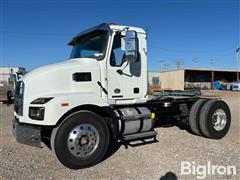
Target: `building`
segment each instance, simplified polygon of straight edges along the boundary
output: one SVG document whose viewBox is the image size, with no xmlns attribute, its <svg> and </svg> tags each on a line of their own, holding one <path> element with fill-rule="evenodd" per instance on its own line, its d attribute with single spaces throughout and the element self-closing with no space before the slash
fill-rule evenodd
<svg viewBox="0 0 240 180">
<path fill-rule="evenodd" d="M 182 90 L 195 88 L 206 89 L 214 89 L 214 81 L 221 80 L 228 82 L 232 82 L 239 81 L 239 77 L 240 71 L 234 70 L 221 70 L 213 69 L 215 70 L 207 69 L 175 69 L 177 70 L 172 70 L 160 72 L 149 72 L 148 75 L 148 82 L 150 86 L 154 86 L 155 79 L 159 79 L 159 84 L 162 90 L 163 89 Z"/>
<path fill-rule="evenodd" d="M 151 86 L 160 86 L 160 73 L 158 72 L 148 72 L 148 85 Z"/>
<path fill-rule="evenodd" d="M 21 71 L 25 71 L 25 68 L 21 67 L 0 67 L 0 84 L 4 84 L 9 83 L 9 78 L 11 73 L 15 73 Z"/>
</svg>

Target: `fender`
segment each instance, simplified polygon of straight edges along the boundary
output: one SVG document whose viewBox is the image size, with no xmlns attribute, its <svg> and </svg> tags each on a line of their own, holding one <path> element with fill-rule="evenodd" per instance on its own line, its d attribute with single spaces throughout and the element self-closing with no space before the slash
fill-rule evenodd
<svg viewBox="0 0 240 180">
<path fill-rule="evenodd" d="M 47 126 L 52 126 L 56 125 L 61 117 L 66 113 L 72 109 L 79 106 L 84 105 L 93 105 L 101 107 L 107 107 L 110 105 L 93 92 L 81 92 L 77 93 L 69 93 L 53 94 L 49 94 L 41 97 L 54 97 L 52 100 L 43 105 L 35 105 L 28 103 L 28 104 L 24 106 L 27 107 L 24 111 L 28 116 L 29 112 L 29 107 L 44 107 L 45 111 L 44 120 L 34 120 L 30 118 L 27 116 L 21 117 L 23 116 L 16 116 L 19 120 L 19 122 L 24 123 L 40 125 Z"/>
</svg>

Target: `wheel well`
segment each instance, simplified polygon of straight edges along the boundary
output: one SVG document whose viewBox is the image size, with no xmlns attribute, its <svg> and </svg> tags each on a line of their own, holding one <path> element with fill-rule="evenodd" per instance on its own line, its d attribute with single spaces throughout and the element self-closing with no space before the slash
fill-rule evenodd
<svg viewBox="0 0 240 180">
<path fill-rule="evenodd" d="M 82 105 L 73 108 L 64 114 L 59 120 L 55 126 L 56 127 L 60 125 L 62 121 L 68 117 L 70 115 L 75 112 L 82 110 L 88 110 L 97 114 L 103 118 L 107 123 L 108 126 L 110 130 L 110 132 L 113 138 L 115 139 L 118 137 L 119 131 L 118 125 L 118 121 L 115 116 L 115 114 L 110 106 L 98 107 L 100 106 L 92 105 Z"/>
</svg>

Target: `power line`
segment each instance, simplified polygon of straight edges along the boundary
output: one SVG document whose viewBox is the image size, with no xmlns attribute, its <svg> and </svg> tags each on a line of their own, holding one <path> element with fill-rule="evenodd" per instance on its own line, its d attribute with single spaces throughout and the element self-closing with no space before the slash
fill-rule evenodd
<svg viewBox="0 0 240 180">
<path fill-rule="evenodd" d="M 219 49 L 204 51 L 191 51 L 178 49 L 168 48 L 164 48 L 162 47 L 150 46 L 155 49 L 160 49 L 160 50 L 173 52 L 186 53 L 198 54 L 203 53 L 210 53 L 221 52 L 232 51 L 233 48 L 231 47 L 232 48 Z"/>
<path fill-rule="evenodd" d="M 15 31 L 1 31 L 0 29 L 0 33 L 11 34 L 18 34 L 30 36 L 34 35 L 49 36 L 73 36 L 80 32 L 70 33 L 53 32 L 31 32 Z M 233 48 L 219 49 L 207 51 L 192 51 L 184 50 L 169 48 L 165 48 L 161 47 L 151 46 L 152 48 L 159 49 L 166 51 L 174 52 L 187 53 L 197 54 L 204 53 L 208 53 L 221 52 L 232 51 Z"/>
<path fill-rule="evenodd" d="M 183 66 L 181 65 L 184 65 L 184 63 L 183 59 L 176 59 L 176 65 L 177 69 L 179 69 Z"/>
<path fill-rule="evenodd" d="M 169 69 L 167 68 L 171 65 L 169 64 L 163 64 L 163 71 L 165 71 Z"/>
<path fill-rule="evenodd" d="M 164 70 L 163 69 L 163 64 L 165 60 L 163 59 L 161 59 L 160 62 L 160 71 Z"/>
<path fill-rule="evenodd" d="M 212 69 L 216 68 L 215 67 L 215 62 L 216 64 L 215 60 L 211 59 L 209 61 L 210 66 L 211 64 Z"/>
<path fill-rule="evenodd" d="M 192 60 L 194 64 L 194 67 L 197 68 L 198 68 L 199 59 L 197 58 L 193 58 Z"/>
<path fill-rule="evenodd" d="M 36 1 L 28 0 L 22 0 L 21 3 L 61 3 L 86 3 L 90 2 L 91 3 L 96 3 L 98 2 L 101 3 L 97 0 L 82 1 L 74 0 L 65 0 L 61 1 L 55 0 L 34 0 Z M 183 1 L 175 0 L 170 0 L 172 1 L 166 0 L 162 0 L 162 3 L 176 3 L 180 4 L 189 3 L 200 4 L 205 3 L 203 4 L 210 3 L 215 3 L 213 4 L 220 3 L 226 3 L 226 0 L 217 0 L 219 1 L 214 0 L 210 0 L 201 2 L 197 1 L 195 2 L 191 0 L 181 0 Z M 133 0 L 127 3 L 136 3 L 145 4 L 149 4 L 149 2 L 155 2 L 154 0 L 146 1 Z M 103 3 L 120 3 L 118 2 L 117 2 L 109 0 L 104 0 L 100 2 Z M 14 3 L 19 2 L 20 4 L 19 0 L 9 0 L 6 2 L 10 3 Z M 235 0 L 228 0 L 230 4 L 231 3 L 236 3 L 239 1 Z"/>
<path fill-rule="evenodd" d="M 0 31 L 0 33 L 13 34 L 29 35 L 37 35 L 52 36 L 56 36 L 71 35 L 71 36 L 78 33 L 67 33 L 51 32 L 29 32 L 13 31 Z"/>
</svg>

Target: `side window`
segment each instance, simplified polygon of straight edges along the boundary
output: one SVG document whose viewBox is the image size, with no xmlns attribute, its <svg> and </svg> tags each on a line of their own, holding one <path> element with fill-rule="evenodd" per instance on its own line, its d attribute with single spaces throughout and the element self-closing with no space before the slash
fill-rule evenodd
<svg viewBox="0 0 240 180">
<path fill-rule="evenodd" d="M 152 82 L 153 86 L 159 86 L 160 84 L 159 77 L 152 77 Z"/>
<path fill-rule="evenodd" d="M 113 66 L 120 66 L 123 62 L 123 61 L 125 58 L 125 52 L 124 48 L 125 48 L 124 42 L 124 38 L 120 34 L 116 34 L 114 38 L 113 45 L 110 58 L 110 65 Z"/>
</svg>

